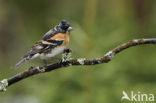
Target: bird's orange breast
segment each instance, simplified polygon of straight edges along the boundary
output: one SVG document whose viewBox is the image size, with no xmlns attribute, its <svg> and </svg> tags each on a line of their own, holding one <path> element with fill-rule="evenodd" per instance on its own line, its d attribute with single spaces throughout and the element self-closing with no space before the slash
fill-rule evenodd
<svg viewBox="0 0 156 103">
<path fill-rule="evenodd" d="M 69 32 L 66 32 L 66 34 L 62 33 L 59 33 L 49 39 L 53 40 L 64 40 L 64 43 L 60 46 L 67 46 L 69 42 Z"/>
</svg>

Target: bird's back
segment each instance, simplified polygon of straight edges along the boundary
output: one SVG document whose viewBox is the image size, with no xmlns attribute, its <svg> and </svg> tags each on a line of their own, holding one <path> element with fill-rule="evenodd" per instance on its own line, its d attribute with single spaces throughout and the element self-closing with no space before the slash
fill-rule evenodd
<svg viewBox="0 0 156 103">
<path fill-rule="evenodd" d="M 44 35 L 40 41 L 36 42 L 34 46 L 33 45 L 29 52 L 25 54 L 21 60 L 15 65 L 15 68 L 17 68 L 25 62 L 35 58 L 38 57 L 40 57 L 42 53 L 43 56 L 49 53 L 51 53 L 51 52 L 53 49 L 62 45 L 63 47 L 63 43 L 66 43 L 63 41 L 67 41 L 64 39 L 54 38 L 61 34 L 62 35 L 64 35 L 70 31 L 69 29 L 70 25 L 67 21 L 63 20 L 62 20 L 60 24 L 55 26 L 54 28 L 50 30 Z M 56 54 L 58 54 L 57 52 Z"/>
</svg>

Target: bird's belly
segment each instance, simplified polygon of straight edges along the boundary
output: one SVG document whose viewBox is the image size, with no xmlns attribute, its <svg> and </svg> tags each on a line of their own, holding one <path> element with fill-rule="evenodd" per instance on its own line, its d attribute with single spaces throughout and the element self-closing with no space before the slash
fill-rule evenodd
<svg viewBox="0 0 156 103">
<path fill-rule="evenodd" d="M 40 58 L 42 59 L 46 59 L 51 58 L 61 53 L 61 51 L 62 53 L 65 48 L 66 47 L 64 47 L 58 47 L 54 49 L 49 53 L 45 54 L 44 53 L 40 54 Z"/>
</svg>

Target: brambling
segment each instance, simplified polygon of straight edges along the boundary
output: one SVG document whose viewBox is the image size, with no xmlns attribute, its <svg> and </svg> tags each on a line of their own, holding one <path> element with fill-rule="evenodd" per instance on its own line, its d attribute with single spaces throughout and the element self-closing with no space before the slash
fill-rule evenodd
<svg viewBox="0 0 156 103">
<path fill-rule="evenodd" d="M 58 24 L 60 25 L 57 25 L 52 29 L 47 32 L 42 38 L 40 41 L 36 42 L 37 43 L 33 46 L 32 47 L 30 51 L 22 57 L 22 58 L 14 67 L 14 68 L 18 68 L 20 66 L 24 63 L 28 61 L 39 57 L 40 59 L 45 60 L 53 57 L 59 54 L 64 51 L 67 46 L 69 42 L 69 36 L 70 32 L 72 29 L 72 28 L 69 23 L 65 20 L 63 20 Z"/>
</svg>

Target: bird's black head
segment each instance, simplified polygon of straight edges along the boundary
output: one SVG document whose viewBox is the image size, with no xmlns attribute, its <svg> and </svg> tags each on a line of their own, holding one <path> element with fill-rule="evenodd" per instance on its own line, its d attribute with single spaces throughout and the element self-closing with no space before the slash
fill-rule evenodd
<svg viewBox="0 0 156 103">
<path fill-rule="evenodd" d="M 66 31 L 71 31 L 72 29 L 71 25 L 69 24 L 70 23 L 65 20 L 62 20 L 59 25 L 61 28 L 62 29 Z"/>
</svg>

